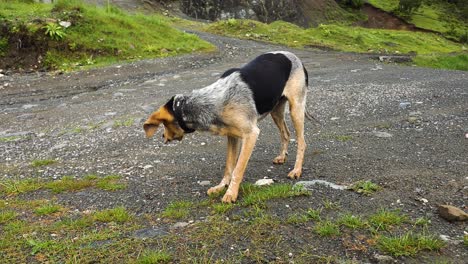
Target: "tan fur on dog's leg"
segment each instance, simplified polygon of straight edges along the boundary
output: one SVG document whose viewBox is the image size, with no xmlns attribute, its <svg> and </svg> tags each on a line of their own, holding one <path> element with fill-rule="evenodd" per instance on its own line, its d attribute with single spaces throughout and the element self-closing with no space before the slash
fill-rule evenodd
<svg viewBox="0 0 468 264">
<path fill-rule="evenodd" d="M 300 177 L 302 173 L 302 168 L 304 156 L 306 145 L 304 137 L 304 128 L 305 106 L 305 96 L 300 100 L 290 100 L 290 108 L 291 118 L 296 132 L 297 142 L 297 151 L 295 165 L 293 170 L 289 172 L 288 176 L 293 179 L 296 179 Z"/>
<path fill-rule="evenodd" d="M 281 142 L 281 148 L 280 153 L 273 161 L 274 164 L 282 164 L 286 161 L 288 145 L 289 144 L 290 134 L 289 130 L 284 119 L 285 108 L 287 100 L 283 100 L 275 107 L 271 113 L 271 115 L 280 132 Z"/>
<path fill-rule="evenodd" d="M 228 203 L 234 202 L 237 200 L 239 188 L 243 178 L 245 170 L 253 150 L 259 134 L 259 129 L 255 124 L 251 132 L 245 135 L 242 140 L 242 145 L 240 154 L 229 185 L 228 189 L 222 199 L 223 202 Z"/>
<path fill-rule="evenodd" d="M 220 192 L 230 184 L 231 179 L 234 168 L 235 167 L 239 151 L 239 144 L 240 140 L 239 139 L 234 137 L 228 136 L 227 138 L 228 142 L 227 147 L 227 152 L 226 165 L 223 178 L 219 184 L 215 186 L 210 188 L 207 192 L 208 195 L 218 193 Z"/>
</svg>

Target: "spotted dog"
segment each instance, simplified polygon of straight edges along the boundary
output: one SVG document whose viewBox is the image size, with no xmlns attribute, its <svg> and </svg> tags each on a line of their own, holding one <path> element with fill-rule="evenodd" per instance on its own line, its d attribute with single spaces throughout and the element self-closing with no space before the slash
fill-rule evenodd
<svg viewBox="0 0 468 264">
<path fill-rule="evenodd" d="M 287 151 L 290 135 L 284 119 L 285 107 L 288 101 L 292 122 L 296 131 L 297 143 L 297 153 L 294 169 L 287 175 L 293 179 L 301 177 L 305 149 L 306 145 L 304 138 L 304 117 L 311 118 L 306 111 L 306 98 L 308 83 L 308 73 L 299 58 L 292 53 L 284 51 L 278 51 L 260 55 L 250 62 L 242 67 L 227 70 L 217 81 L 210 85 L 186 95 L 178 94 L 172 97 L 167 103 L 151 114 L 144 124 L 144 128 L 147 138 L 152 137 L 161 123 L 165 126 L 163 134 L 165 143 L 175 140 L 181 140 L 185 134 L 197 131 L 208 131 L 218 135 L 227 136 L 227 156 L 224 176 L 220 183 L 208 190 L 208 194 L 217 193 L 228 187 L 222 201 L 228 203 L 235 202 L 238 196 L 239 187 L 259 134 L 257 122 L 267 115 L 271 115 L 280 132 L 281 140 L 280 154 L 272 162 L 276 164 L 282 164 L 286 161 Z"/>
</svg>

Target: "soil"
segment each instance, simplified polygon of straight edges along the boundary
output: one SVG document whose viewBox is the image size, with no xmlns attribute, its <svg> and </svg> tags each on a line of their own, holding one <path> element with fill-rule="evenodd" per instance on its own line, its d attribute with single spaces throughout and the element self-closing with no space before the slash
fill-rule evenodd
<svg viewBox="0 0 468 264">
<path fill-rule="evenodd" d="M 296 199 L 276 200 L 268 206 L 279 215 L 286 214 L 285 205 L 292 209 L 316 207 L 325 199 L 339 203 L 344 210 L 356 214 L 366 214 L 382 208 L 398 209 L 412 218 L 427 217 L 431 220 L 430 233 L 461 239 L 467 223 L 448 222 L 437 215 L 437 204 L 450 204 L 466 210 L 468 173 L 468 80 L 466 72 L 429 69 L 378 63 L 365 55 L 313 50 L 294 50 L 266 44 L 199 33 L 201 37 L 217 45 L 219 53 L 192 55 L 122 64 L 98 69 L 63 74 L 45 73 L 20 74 L 8 73 L 0 78 L 0 137 L 14 139 L 10 141 L 0 141 L 0 174 L 3 179 L 40 178 L 50 180 L 69 175 L 80 177 L 93 173 L 100 175 L 118 174 L 125 177 L 129 188 L 116 192 L 84 191 L 57 195 L 58 202 L 71 209 L 86 210 L 109 208 L 122 204 L 138 215 L 160 213 L 170 202 L 183 199 L 197 201 L 205 200 L 207 187 L 198 183 L 205 180 L 217 185 L 223 173 L 226 143 L 224 138 L 196 132 L 187 136 L 182 142 L 163 144 L 160 136 L 146 139 L 141 125 L 149 114 L 173 95 L 209 85 L 227 69 L 240 66 L 261 53 L 274 50 L 290 50 L 301 58 L 309 72 L 310 82 L 307 107 L 321 123 L 305 123 L 307 147 L 302 180 L 320 179 L 339 184 L 348 184 L 361 180 L 371 180 L 384 188 L 374 196 L 363 196 L 352 192 L 319 187 L 309 196 Z M 279 134 L 271 119 L 267 118 L 259 124 L 261 132 L 243 181 L 251 183 L 266 176 L 280 183 L 295 183 L 285 176 L 294 164 L 295 144 L 290 145 L 288 162 L 281 166 L 273 166 L 272 161 L 279 150 Z M 317 243 L 307 230 L 292 226 L 281 232 L 293 249 L 312 244 L 323 254 L 346 256 L 365 262 L 372 262 L 372 252 L 347 252 L 339 238 Z M 449 244 L 438 254 L 454 263 L 462 263 L 468 256 L 463 244 Z M 58 163 L 36 169 L 30 165 L 34 159 L 57 159 Z M 38 198 L 49 195 L 43 192 L 24 195 Z M 410 258 L 396 258 L 397 262 L 412 262 Z M 221 256 L 230 249 L 219 248 Z M 416 262 L 429 261 L 418 256 Z M 129 120 L 128 125 L 117 125 Z"/>
</svg>

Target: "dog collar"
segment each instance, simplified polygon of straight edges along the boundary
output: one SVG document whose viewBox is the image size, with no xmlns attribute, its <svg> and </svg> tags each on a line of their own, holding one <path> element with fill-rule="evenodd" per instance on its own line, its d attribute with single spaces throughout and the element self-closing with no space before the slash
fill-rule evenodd
<svg viewBox="0 0 468 264">
<path fill-rule="evenodd" d="M 178 100 L 177 102 L 173 96 L 173 109 L 175 118 L 179 126 L 183 129 L 185 133 L 192 133 L 196 130 L 195 129 L 189 128 L 186 123 L 183 117 L 182 112 L 183 102 L 182 102 Z"/>
</svg>

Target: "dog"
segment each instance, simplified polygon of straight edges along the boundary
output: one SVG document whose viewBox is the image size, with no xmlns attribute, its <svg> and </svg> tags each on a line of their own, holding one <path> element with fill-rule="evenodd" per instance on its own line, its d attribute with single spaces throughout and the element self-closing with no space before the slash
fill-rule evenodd
<svg viewBox="0 0 468 264">
<path fill-rule="evenodd" d="M 306 145 L 304 137 L 304 118 L 313 118 L 306 110 L 306 98 L 308 86 L 308 73 L 301 61 L 295 54 L 285 51 L 277 51 L 263 54 L 257 57 L 243 67 L 230 69 L 223 73 L 217 81 L 210 85 L 198 90 L 194 90 L 188 95 L 178 94 L 174 96 L 164 105 L 150 115 L 143 126 L 147 138 L 153 137 L 161 122 L 164 126 L 163 138 L 165 143 L 175 140 L 182 140 L 185 134 L 197 131 L 208 131 L 218 135 L 227 136 L 227 155 L 224 176 L 220 183 L 207 191 L 208 195 L 220 192 L 228 188 L 221 200 L 226 203 L 231 203 L 237 200 L 240 185 L 260 131 L 256 123 L 270 113 L 280 132 L 281 140 L 280 154 L 272 160 L 274 164 L 283 164 L 286 160 L 290 133 L 284 119 L 286 102 L 289 103 L 291 119 L 295 129 L 297 140 L 297 151 L 295 165 L 288 175 L 291 179 L 298 179 L 301 175 Z"/>
</svg>

